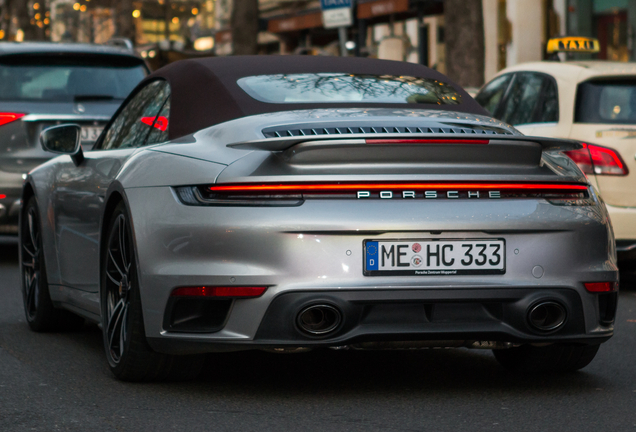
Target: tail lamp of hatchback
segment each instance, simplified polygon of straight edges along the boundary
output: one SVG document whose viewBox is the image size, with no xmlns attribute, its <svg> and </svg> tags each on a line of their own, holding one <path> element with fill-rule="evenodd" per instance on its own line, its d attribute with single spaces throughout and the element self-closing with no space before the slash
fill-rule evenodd
<svg viewBox="0 0 636 432">
<path fill-rule="evenodd" d="M 585 174 L 604 175 L 624 176 L 629 173 L 628 168 L 618 153 L 614 150 L 610 148 L 592 144 L 585 143 L 581 143 L 583 147 L 582 149 L 567 151 L 565 152 L 581 169 Z"/>
<path fill-rule="evenodd" d="M 23 113 L 0 112 L 0 127 L 7 124 L 11 123 L 25 116 L 25 114 Z"/>
</svg>

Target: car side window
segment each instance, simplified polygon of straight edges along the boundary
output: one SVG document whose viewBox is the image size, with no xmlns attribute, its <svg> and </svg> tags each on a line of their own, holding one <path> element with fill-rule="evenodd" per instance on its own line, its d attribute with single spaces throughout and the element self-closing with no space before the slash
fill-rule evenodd
<svg viewBox="0 0 636 432">
<path fill-rule="evenodd" d="M 161 110 L 155 120 L 151 131 L 146 142 L 146 145 L 155 144 L 167 141 L 168 139 L 169 122 L 170 114 L 170 99 L 169 94 Z"/>
<path fill-rule="evenodd" d="M 101 149 L 118 149 L 138 147 L 144 144 L 149 133 L 152 129 L 157 116 L 168 96 L 169 92 L 169 84 L 165 81 L 153 81 L 136 94 L 119 113 L 106 132 Z"/>
<path fill-rule="evenodd" d="M 512 74 L 506 74 L 496 78 L 484 87 L 475 98 L 478 103 L 494 116 L 497 109 L 508 87 L 512 77 Z"/>
<path fill-rule="evenodd" d="M 504 104 L 501 120 L 512 125 L 519 125 L 531 123 L 533 122 L 535 111 L 541 98 L 541 91 L 543 86 L 544 80 L 542 75 L 534 73 L 517 73 L 512 83 Z"/>
<path fill-rule="evenodd" d="M 546 76 L 544 79 L 544 88 L 542 94 L 543 98 L 540 104 L 539 109 L 534 122 L 539 123 L 554 122 L 558 122 L 558 106 L 559 108 L 558 99 L 558 94 L 556 82 L 551 78 Z"/>
</svg>

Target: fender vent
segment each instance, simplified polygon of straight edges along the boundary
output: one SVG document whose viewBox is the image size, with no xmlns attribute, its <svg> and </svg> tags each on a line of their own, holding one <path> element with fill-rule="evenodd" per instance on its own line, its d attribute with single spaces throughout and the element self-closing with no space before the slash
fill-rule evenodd
<svg viewBox="0 0 636 432">
<path fill-rule="evenodd" d="M 438 134 L 503 135 L 514 135 L 513 133 L 505 129 L 490 127 L 428 127 L 406 126 L 353 126 L 349 127 L 345 126 L 339 126 L 337 127 L 327 127 L 305 128 L 292 129 L 284 127 L 276 127 L 263 129 L 262 132 L 266 138 L 273 138 L 303 136 L 332 135 L 341 135 L 364 134 L 372 135 L 385 134 Z"/>
</svg>

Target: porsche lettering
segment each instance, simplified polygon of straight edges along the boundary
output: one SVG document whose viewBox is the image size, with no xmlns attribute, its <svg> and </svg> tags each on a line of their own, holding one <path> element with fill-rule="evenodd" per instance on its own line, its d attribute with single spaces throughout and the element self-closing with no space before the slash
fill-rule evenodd
<svg viewBox="0 0 636 432">
<path fill-rule="evenodd" d="M 368 199 L 372 198 L 389 199 L 416 199 L 420 198 L 427 199 L 436 199 L 440 198 L 455 199 L 467 199 L 484 198 L 497 199 L 501 198 L 501 191 L 489 191 L 486 193 L 478 191 L 440 191 L 432 190 L 419 192 L 406 190 L 407 191 L 381 191 L 377 192 L 367 191 L 357 191 L 356 196 L 359 199 Z"/>
</svg>

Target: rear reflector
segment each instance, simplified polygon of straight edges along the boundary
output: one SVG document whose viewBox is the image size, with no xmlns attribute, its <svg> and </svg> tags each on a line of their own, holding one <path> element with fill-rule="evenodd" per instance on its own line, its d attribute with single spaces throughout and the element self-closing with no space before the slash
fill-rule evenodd
<svg viewBox="0 0 636 432">
<path fill-rule="evenodd" d="M 429 183 L 422 182 L 414 183 L 372 183 L 282 183 L 250 184 L 230 184 L 209 186 L 208 191 L 215 193 L 231 192 L 240 193 L 270 193 L 275 194 L 288 193 L 335 192 L 376 191 L 399 190 L 411 190 L 416 191 L 427 190 L 450 191 L 460 190 L 501 191 L 522 191 L 533 193 L 550 191 L 573 192 L 583 192 L 587 191 L 588 186 L 579 184 L 513 183 Z"/>
<path fill-rule="evenodd" d="M 573 150 L 565 152 L 581 169 L 585 174 L 608 175 L 628 175 L 628 170 L 620 155 L 613 149 L 601 146 L 585 143 L 581 143 L 584 149 Z"/>
<path fill-rule="evenodd" d="M 10 123 L 19 119 L 23 117 L 26 114 L 20 113 L 12 113 L 0 112 L 0 126 Z"/>
<path fill-rule="evenodd" d="M 237 297 L 244 298 L 260 297 L 267 289 L 267 287 L 256 287 L 234 286 L 225 287 L 213 286 L 200 286 L 198 287 L 179 287 L 172 291 L 171 297 L 204 297 L 227 298 Z"/>
<path fill-rule="evenodd" d="M 612 292 L 618 290 L 618 283 L 614 282 L 596 282 L 592 283 L 583 283 L 587 291 L 595 293 L 608 292 Z"/>
<path fill-rule="evenodd" d="M 365 144 L 480 144 L 482 145 L 489 144 L 489 140 L 479 139 L 367 139 Z"/>
</svg>

